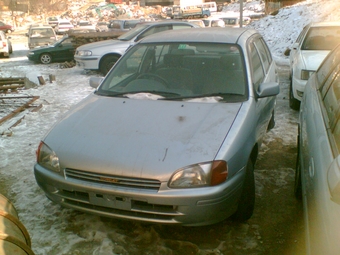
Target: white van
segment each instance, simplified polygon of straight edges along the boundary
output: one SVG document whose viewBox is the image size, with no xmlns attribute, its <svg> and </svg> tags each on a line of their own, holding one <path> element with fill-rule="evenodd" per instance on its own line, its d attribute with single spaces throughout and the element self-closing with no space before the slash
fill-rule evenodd
<svg viewBox="0 0 340 255">
<path fill-rule="evenodd" d="M 31 49 L 40 46 L 48 45 L 52 44 L 57 41 L 57 37 L 55 32 L 53 28 L 51 26 L 47 25 L 31 25 L 26 35 L 28 38 L 28 45 L 29 49 Z"/>
</svg>

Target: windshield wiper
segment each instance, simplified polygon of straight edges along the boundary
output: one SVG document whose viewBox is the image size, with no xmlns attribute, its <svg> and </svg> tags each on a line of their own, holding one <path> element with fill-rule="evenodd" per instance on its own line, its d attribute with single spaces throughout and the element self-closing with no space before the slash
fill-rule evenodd
<svg viewBox="0 0 340 255">
<path fill-rule="evenodd" d="M 244 95 L 233 93 L 212 93 L 210 94 L 203 94 L 187 96 L 171 97 L 159 99 L 160 100 L 184 100 L 200 98 L 213 97 L 218 97 L 218 96 L 223 98 L 224 99 L 228 97 L 228 98 L 233 97 L 244 97 Z"/>
<path fill-rule="evenodd" d="M 100 95 L 114 97 L 124 97 L 126 98 L 128 94 L 135 94 L 144 93 L 148 93 L 161 96 L 170 96 L 168 95 L 175 96 L 179 96 L 179 94 L 171 92 L 162 91 L 148 90 L 142 90 L 138 91 L 134 91 L 120 92 L 100 93 L 96 92 Z"/>
</svg>

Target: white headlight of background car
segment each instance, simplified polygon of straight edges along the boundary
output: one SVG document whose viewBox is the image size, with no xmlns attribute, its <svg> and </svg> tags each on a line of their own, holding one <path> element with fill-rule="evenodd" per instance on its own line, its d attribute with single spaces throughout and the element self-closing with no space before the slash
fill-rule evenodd
<svg viewBox="0 0 340 255">
<path fill-rule="evenodd" d="M 92 52 L 88 50 L 80 50 L 82 51 L 77 51 L 77 55 L 82 56 L 91 56 L 92 54 Z"/>
</svg>

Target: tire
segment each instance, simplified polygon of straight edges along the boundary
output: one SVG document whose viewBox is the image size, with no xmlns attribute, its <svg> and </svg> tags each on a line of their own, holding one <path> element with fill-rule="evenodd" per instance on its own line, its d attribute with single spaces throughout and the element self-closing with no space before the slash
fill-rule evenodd
<svg viewBox="0 0 340 255">
<path fill-rule="evenodd" d="M 12 54 L 13 52 L 12 44 L 11 46 L 10 44 L 9 50 L 9 54 Z"/>
<path fill-rule="evenodd" d="M 296 199 L 301 200 L 302 198 L 302 189 L 301 176 L 300 151 L 299 141 L 299 137 L 298 135 L 297 148 L 297 154 L 295 172 L 294 189 L 294 194 L 296 198 Z"/>
<path fill-rule="evenodd" d="M 106 56 L 100 63 L 100 72 L 104 75 L 106 75 L 112 67 L 117 61 L 120 57 L 121 56 L 114 56 L 110 55 L 112 56 Z"/>
<path fill-rule="evenodd" d="M 249 159 L 247 163 L 246 170 L 241 197 L 240 196 L 238 207 L 236 211 L 231 217 L 233 220 L 241 222 L 248 220 L 252 215 L 254 210 L 255 202 L 255 184 L 254 169 L 252 161 Z"/>
<path fill-rule="evenodd" d="M 292 81 L 291 81 L 289 89 L 289 105 L 291 109 L 298 111 L 300 107 L 300 101 L 294 98 L 292 85 Z"/>
<path fill-rule="evenodd" d="M 50 64 L 52 62 L 52 58 L 50 54 L 46 53 L 44 53 L 40 55 L 39 59 L 42 64 Z"/>
</svg>

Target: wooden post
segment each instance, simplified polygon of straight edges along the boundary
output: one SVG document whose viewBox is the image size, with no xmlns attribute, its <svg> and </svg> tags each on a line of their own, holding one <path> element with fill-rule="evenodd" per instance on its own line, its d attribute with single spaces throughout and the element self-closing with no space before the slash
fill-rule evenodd
<svg viewBox="0 0 340 255">
<path fill-rule="evenodd" d="M 52 82 L 56 80 L 55 78 L 55 75 L 50 74 L 49 77 L 49 78 L 50 83 L 54 83 Z"/>
<path fill-rule="evenodd" d="M 39 84 L 41 85 L 45 85 L 46 84 L 44 78 L 42 76 L 38 76 Z"/>
</svg>

